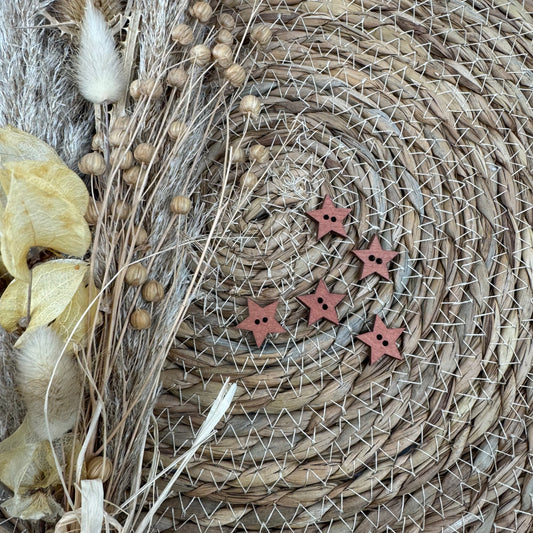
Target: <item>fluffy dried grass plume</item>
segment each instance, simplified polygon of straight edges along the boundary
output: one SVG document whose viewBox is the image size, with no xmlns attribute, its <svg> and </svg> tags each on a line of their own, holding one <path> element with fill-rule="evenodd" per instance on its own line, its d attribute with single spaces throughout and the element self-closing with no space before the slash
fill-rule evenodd
<svg viewBox="0 0 533 533">
<path fill-rule="evenodd" d="M 81 28 L 79 50 L 76 62 L 76 78 L 81 94 L 92 103 L 99 104 L 118 101 L 126 89 L 126 77 L 121 56 L 115 46 L 113 35 L 102 13 L 93 6 L 92 1 L 88 0 Z"/>
<path fill-rule="evenodd" d="M 16 360 L 16 379 L 20 394 L 27 410 L 27 416 L 30 426 L 37 437 L 41 440 L 58 438 L 71 429 L 76 421 L 81 392 L 81 378 L 79 366 L 71 354 L 65 353 L 65 344 L 50 327 L 42 327 L 29 332 L 25 335 L 25 339 L 19 349 L 19 353 Z"/>
</svg>

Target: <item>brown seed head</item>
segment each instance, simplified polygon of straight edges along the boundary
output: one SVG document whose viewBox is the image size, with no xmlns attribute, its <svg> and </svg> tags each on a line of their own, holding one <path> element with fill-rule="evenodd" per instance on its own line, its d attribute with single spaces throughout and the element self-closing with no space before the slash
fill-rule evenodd
<svg viewBox="0 0 533 533">
<path fill-rule="evenodd" d="M 137 263 L 128 267 L 125 274 L 125 280 L 128 285 L 132 286 L 137 287 L 143 284 L 147 280 L 148 276 L 148 271 L 142 264 Z"/>
<path fill-rule="evenodd" d="M 212 15 L 213 11 L 211 7 L 208 2 L 199 1 L 194 4 L 189 10 L 190 15 L 194 18 L 196 18 L 199 22 L 204 23 L 208 22 Z"/>
<path fill-rule="evenodd" d="M 105 142 L 104 141 L 104 137 L 103 132 L 97 132 L 93 137 L 91 146 L 93 151 L 103 151 Z"/>
<path fill-rule="evenodd" d="M 241 187 L 246 188 L 251 188 L 255 186 L 257 184 L 258 180 L 256 174 L 252 171 L 247 171 L 242 175 L 240 179 L 240 183 Z"/>
<path fill-rule="evenodd" d="M 162 300 L 164 296 L 164 289 L 161 283 L 155 280 L 149 280 L 143 285 L 141 293 L 144 300 L 148 302 L 158 302 Z"/>
<path fill-rule="evenodd" d="M 157 162 L 159 158 L 156 152 L 156 148 L 153 144 L 147 143 L 141 143 L 135 148 L 134 152 L 134 156 L 135 160 L 141 163 L 149 164 L 153 159 L 153 162 Z"/>
<path fill-rule="evenodd" d="M 122 177 L 125 183 L 133 187 L 135 187 L 140 183 L 141 179 L 140 175 L 141 167 L 139 166 L 133 166 L 124 172 L 123 171 Z"/>
<path fill-rule="evenodd" d="M 179 195 L 172 198 L 170 205 L 170 208 L 173 213 L 179 215 L 184 215 L 188 214 L 192 207 L 191 201 L 188 197 Z"/>
<path fill-rule="evenodd" d="M 269 158 L 269 149 L 264 146 L 260 144 L 256 144 L 251 146 L 249 152 L 250 161 L 260 163 L 265 163 Z"/>
<path fill-rule="evenodd" d="M 110 156 L 110 162 L 113 167 L 117 167 L 122 170 L 126 170 L 132 167 L 134 163 L 133 155 L 130 150 L 127 150 L 123 147 L 117 147 L 112 150 Z"/>
<path fill-rule="evenodd" d="M 237 87 L 241 86 L 244 82 L 246 78 L 246 72 L 242 66 L 238 64 L 234 63 L 228 68 L 224 71 L 224 75 L 229 82 L 232 86 Z"/>
<path fill-rule="evenodd" d="M 262 47 L 267 46 L 270 42 L 272 38 L 272 32 L 269 26 L 263 24 L 254 27 L 251 31 L 250 36 L 252 43 L 257 44 Z"/>
<path fill-rule="evenodd" d="M 218 22 L 221 28 L 223 28 L 229 31 L 233 30 L 235 26 L 235 20 L 230 14 L 226 13 L 221 13 L 218 18 Z"/>
<path fill-rule="evenodd" d="M 181 45 L 188 45 L 192 43 L 194 39 L 194 34 L 192 29 L 189 25 L 185 24 L 179 24 L 174 26 L 171 32 L 171 38 L 176 42 Z"/>
<path fill-rule="evenodd" d="M 133 226 L 131 235 L 129 233 L 129 240 L 130 244 L 141 245 L 146 244 L 148 240 L 148 235 L 145 229 L 141 226 Z"/>
<path fill-rule="evenodd" d="M 246 158 L 246 155 L 244 150 L 241 146 L 241 140 L 236 140 L 238 141 L 234 141 L 231 145 L 232 154 L 231 161 L 233 163 L 241 163 L 245 162 Z"/>
<path fill-rule="evenodd" d="M 168 72 L 167 76 L 166 81 L 169 86 L 174 87 L 181 89 L 185 86 L 188 80 L 188 75 L 184 68 L 173 68 Z"/>
<path fill-rule="evenodd" d="M 96 152 L 92 152 L 85 155 L 79 160 L 78 167 L 81 173 L 89 175 L 96 175 L 98 176 L 104 174 L 106 167 L 105 161 L 103 157 L 100 153 Z"/>
<path fill-rule="evenodd" d="M 185 122 L 177 120 L 179 121 L 174 121 L 169 125 L 168 136 L 173 140 L 181 140 L 185 135 L 187 131 L 187 126 Z"/>
<path fill-rule="evenodd" d="M 112 462 L 109 458 L 105 458 L 98 456 L 89 460 L 86 466 L 87 474 L 87 479 L 101 479 L 103 483 L 110 478 L 113 468 Z"/>
<path fill-rule="evenodd" d="M 206 45 L 200 44 L 191 48 L 190 53 L 190 60 L 195 64 L 199 66 L 204 66 L 208 64 L 211 59 L 211 51 Z"/>
<path fill-rule="evenodd" d="M 217 34 L 216 39 L 215 39 L 217 43 L 224 44 L 231 46 L 233 42 L 233 35 L 228 30 L 221 28 Z"/>
<path fill-rule="evenodd" d="M 131 205 L 123 200 L 116 200 L 111 207 L 111 212 L 114 216 L 116 218 L 120 220 L 126 220 L 131 212 Z"/>
<path fill-rule="evenodd" d="M 232 65 L 233 61 L 233 53 L 231 48 L 227 45 L 219 43 L 220 44 L 215 45 L 212 51 L 212 54 L 214 59 L 221 68 L 227 68 Z"/>
<path fill-rule="evenodd" d="M 135 329 L 139 330 L 148 329 L 151 325 L 151 319 L 150 315 L 147 310 L 141 309 L 137 309 L 130 315 L 130 324 L 134 330 Z"/>
<path fill-rule="evenodd" d="M 139 90 L 141 95 L 153 98 L 159 98 L 163 95 L 164 91 L 162 84 L 158 80 L 151 78 L 153 79 L 148 79 L 140 81 Z"/>
<path fill-rule="evenodd" d="M 102 202 L 94 199 L 90 198 L 85 215 L 85 219 L 89 225 L 93 225 L 97 223 L 99 214 L 102 210 Z"/>
<path fill-rule="evenodd" d="M 259 99 L 255 96 L 250 94 L 243 97 L 239 105 L 239 111 L 243 114 L 255 119 L 259 117 L 261 109 L 261 103 Z"/>
</svg>

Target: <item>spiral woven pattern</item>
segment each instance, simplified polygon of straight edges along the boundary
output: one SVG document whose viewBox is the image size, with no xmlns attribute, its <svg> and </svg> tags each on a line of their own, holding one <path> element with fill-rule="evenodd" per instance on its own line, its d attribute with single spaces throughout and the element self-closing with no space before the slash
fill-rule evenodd
<svg viewBox="0 0 533 533">
<path fill-rule="evenodd" d="M 169 463 L 198 427 L 226 377 L 238 383 L 235 403 L 214 439 L 204 447 L 175 487 L 158 529 L 180 527 L 182 531 L 277 531 L 380 532 L 531 531 L 533 489 L 531 411 L 533 232 L 533 120 L 533 2 L 508 0 L 359 2 L 262 2 L 258 11 L 245 4 L 230 11 L 240 23 L 234 33 L 243 39 L 247 80 L 244 93 L 259 96 L 263 106 L 259 119 L 248 119 L 233 108 L 229 140 L 224 120 L 215 128 L 197 199 L 215 207 L 222 196 L 227 200 L 202 287 L 190 307 L 162 378 L 165 389 L 158 406 L 161 458 Z M 247 297 L 263 306 L 279 299 L 277 316 L 287 333 L 272 335 L 257 349 L 252 334 L 234 327 L 248 315 Z M 406 328 L 399 343 L 403 360 L 384 357 L 370 366 L 369 347 L 355 338 L 371 329 L 376 314 L 391 328 Z M 296 298 L 313 292 L 321 279 L 330 291 L 347 294 L 338 308 L 339 326 L 323 320 L 309 327 L 307 309 Z M 384 247 L 399 253 L 390 265 L 390 282 L 375 275 L 359 280 L 361 264 L 351 250 L 365 247 L 376 234 Z M 347 237 L 330 234 L 317 241 L 316 224 L 305 212 L 320 207 L 325 196 L 351 211 L 345 222 Z M 268 162 L 247 161 L 231 166 L 228 185 L 223 189 L 225 142 L 246 150 L 259 143 L 270 151 Z M 245 28 L 265 23 L 272 31 L 272 41 L 263 48 L 250 44 Z M 244 172 L 253 171 L 259 182 L 251 190 L 238 186 Z M 189 259 L 193 267 L 199 259 L 192 249 Z"/>
</svg>

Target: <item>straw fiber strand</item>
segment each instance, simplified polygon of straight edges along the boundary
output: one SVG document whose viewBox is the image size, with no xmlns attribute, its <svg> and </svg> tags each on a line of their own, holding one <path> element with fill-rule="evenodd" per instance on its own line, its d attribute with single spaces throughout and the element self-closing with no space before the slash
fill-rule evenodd
<svg viewBox="0 0 533 533">
<path fill-rule="evenodd" d="M 179 527 L 180 531 L 433 532 L 530 531 L 533 526 L 532 499 L 533 486 L 531 413 L 533 217 L 532 159 L 533 131 L 533 3 L 504 0 L 409 2 L 262 2 L 259 7 L 247 2 L 227 11 L 236 16 L 247 78 L 244 94 L 258 95 L 263 105 L 260 117 L 252 121 L 233 109 L 230 115 L 230 138 L 223 118 L 213 132 L 198 198 L 215 207 L 223 193 L 230 198 L 200 292 L 191 304 L 163 373 L 163 391 L 157 406 L 161 461 L 167 465 L 197 430 L 205 411 L 227 376 L 238 384 L 235 405 L 214 439 L 201 450 L 177 484 L 156 527 L 161 530 Z M 258 349 L 251 334 L 234 327 L 247 316 L 247 297 L 263 306 L 279 299 L 277 317 L 288 332 L 272 336 Z M 355 338 L 371 328 L 376 314 L 391 328 L 406 328 L 399 344 L 404 360 L 384 357 L 371 367 L 368 347 Z M 330 291 L 347 295 L 338 307 L 339 326 L 323 320 L 308 327 L 308 310 L 295 297 L 313 292 L 322 278 Z M 374 275 L 359 281 L 360 263 L 350 251 L 365 247 L 376 234 L 384 247 L 400 253 L 390 264 L 391 282 Z M 325 195 L 352 212 L 346 220 L 347 238 L 329 234 L 317 242 L 316 225 L 304 212 L 319 208 Z M 246 153 L 257 143 L 270 149 L 269 161 L 232 165 L 228 189 L 222 190 L 226 144 L 239 143 Z M 249 42 L 249 28 L 266 23 L 274 36 L 263 49 Z M 239 187 L 240 176 L 251 169 L 259 181 L 250 192 Z M 188 259 L 193 268 L 198 259 L 192 250 Z"/>
</svg>

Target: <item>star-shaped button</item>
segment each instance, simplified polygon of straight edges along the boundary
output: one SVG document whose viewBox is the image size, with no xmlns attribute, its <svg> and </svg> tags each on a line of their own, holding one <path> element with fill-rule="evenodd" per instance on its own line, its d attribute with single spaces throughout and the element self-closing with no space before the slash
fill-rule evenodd
<svg viewBox="0 0 533 533">
<path fill-rule="evenodd" d="M 353 250 L 352 252 L 364 263 L 360 279 L 363 279 L 373 273 L 376 273 L 388 281 L 390 279 L 387 264 L 399 253 L 392 251 L 383 249 L 376 234 L 373 238 L 368 249 Z"/>
<path fill-rule="evenodd" d="M 321 209 L 309 211 L 305 212 L 308 216 L 318 222 L 318 226 L 317 239 L 321 239 L 325 235 L 330 232 L 336 233 L 341 236 L 347 236 L 346 231 L 343 224 L 343 220 L 347 217 L 351 210 L 350 208 L 339 208 L 334 205 L 329 195 L 326 195 Z"/>
<path fill-rule="evenodd" d="M 335 324 L 339 324 L 336 306 L 344 299 L 346 295 L 335 293 L 330 293 L 327 288 L 324 281 L 320 280 L 314 293 L 297 297 L 310 311 L 308 324 L 311 325 L 323 318 Z"/>
<path fill-rule="evenodd" d="M 371 347 L 371 364 L 374 363 L 384 355 L 388 355 L 398 359 L 403 359 L 396 345 L 397 340 L 406 328 L 387 328 L 386 326 L 379 316 L 376 315 L 373 331 L 357 336 L 357 338 L 366 344 Z"/>
<path fill-rule="evenodd" d="M 261 347 L 268 333 L 282 333 L 286 331 L 275 318 L 275 315 L 279 301 L 276 301 L 264 307 L 262 307 L 248 298 L 248 304 L 249 316 L 237 325 L 237 329 L 252 331 L 258 348 Z"/>
</svg>

